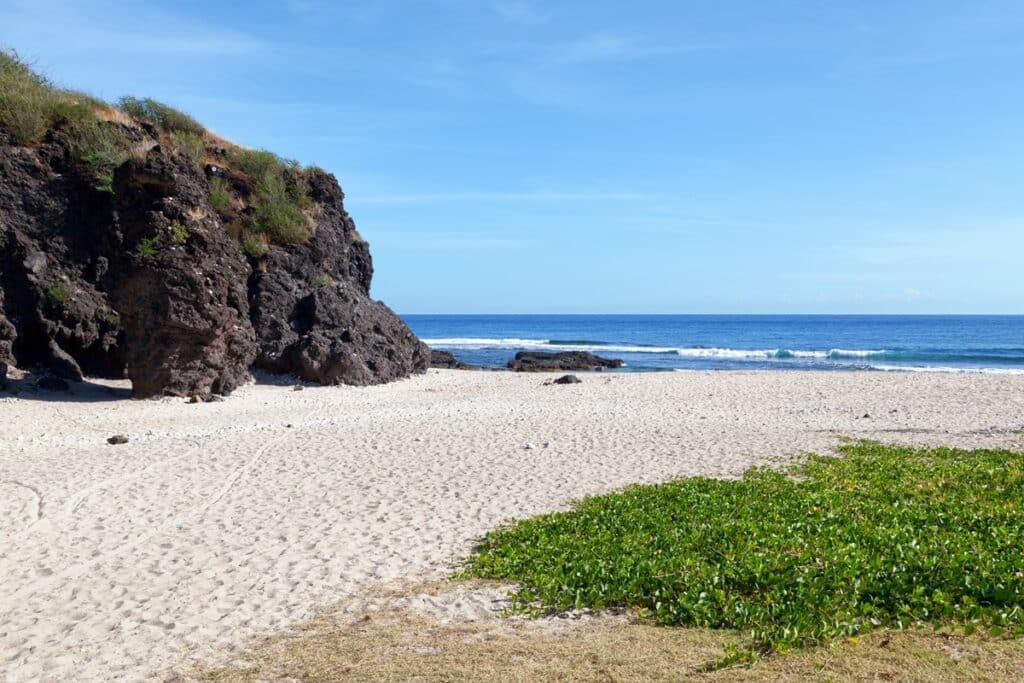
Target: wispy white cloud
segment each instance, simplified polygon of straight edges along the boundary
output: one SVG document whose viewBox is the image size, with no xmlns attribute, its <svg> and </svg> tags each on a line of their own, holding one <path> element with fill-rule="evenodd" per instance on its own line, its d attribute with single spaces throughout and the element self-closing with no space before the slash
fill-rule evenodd
<svg viewBox="0 0 1024 683">
<path fill-rule="evenodd" d="M 539 24 L 546 23 L 549 19 L 550 15 L 531 3 L 520 0 L 494 0 L 490 5 L 492 11 L 503 19 L 511 22 L 527 24 Z"/>
<path fill-rule="evenodd" d="M 516 202 L 571 202 L 604 201 L 637 202 L 656 200 L 659 196 L 646 193 L 622 192 L 579 192 L 538 191 L 534 192 L 459 192 L 382 194 L 361 196 L 359 200 L 360 204 L 417 204 L 440 203 L 493 203 Z"/>
<path fill-rule="evenodd" d="M 245 56 L 267 49 L 265 43 L 245 33 L 221 26 L 205 26 L 196 21 L 141 5 L 135 6 L 129 13 L 116 4 L 85 7 L 78 3 L 55 0 L 15 1 L 1 4 L 6 39 L 17 39 L 17 46 L 31 51 L 33 44 L 45 44 L 48 53 L 63 52 L 78 55 L 99 49 L 106 58 L 113 54 L 128 55 L 135 59 L 151 55 L 188 57 L 229 56 Z"/>
<path fill-rule="evenodd" d="M 550 46 L 547 51 L 552 59 L 568 63 L 581 63 L 601 61 L 628 61 L 722 49 L 719 45 L 708 43 L 662 43 L 646 39 L 609 33 L 598 33 L 574 40 Z"/>
</svg>

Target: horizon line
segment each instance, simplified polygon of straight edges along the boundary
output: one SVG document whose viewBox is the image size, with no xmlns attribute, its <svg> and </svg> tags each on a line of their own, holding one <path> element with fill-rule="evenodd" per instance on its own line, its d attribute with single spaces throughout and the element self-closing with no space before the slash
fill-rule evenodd
<svg viewBox="0 0 1024 683">
<path fill-rule="evenodd" d="M 819 317 L 827 316 L 844 317 L 1024 317 L 1024 312 L 1018 313 L 861 313 L 790 313 L 780 312 L 758 313 L 657 313 L 633 312 L 629 313 L 617 312 L 598 313 L 590 312 L 559 312 L 555 313 L 547 312 L 536 313 L 516 312 L 488 312 L 426 313 L 398 313 L 399 316 L 521 316 L 678 316 L 742 316 L 747 317 L 766 316 Z"/>
</svg>

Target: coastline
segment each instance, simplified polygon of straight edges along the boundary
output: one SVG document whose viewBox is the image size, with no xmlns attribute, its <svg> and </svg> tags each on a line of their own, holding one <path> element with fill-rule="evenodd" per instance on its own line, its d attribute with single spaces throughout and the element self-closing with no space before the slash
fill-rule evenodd
<svg viewBox="0 0 1024 683">
<path fill-rule="evenodd" d="M 0 537 L 0 603 L 12 606 L 0 644 L 0 676 L 7 678 L 137 678 L 164 671 L 305 621 L 319 609 L 389 581 L 411 576 L 443 576 L 479 535 L 503 520 L 561 508 L 571 499 L 640 483 L 693 475 L 732 477 L 752 465 L 777 463 L 809 451 L 828 452 L 843 436 L 922 445 L 1022 448 L 1024 376 L 971 373 L 837 372 L 786 370 L 583 373 L 580 386 L 542 386 L 547 374 L 432 370 L 426 375 L 383 386 L 291 388 L 290 383 L 272 382 L 245 386 L 221 403 L 189 405 L 181 399 L 124 401 L 127 383 L 100 381 L 76 387 L 75 394 L 0 394 Z M 129 436 L 129 443 L 113 447 L 105 442 L 114 433 Z"/>
</svg>

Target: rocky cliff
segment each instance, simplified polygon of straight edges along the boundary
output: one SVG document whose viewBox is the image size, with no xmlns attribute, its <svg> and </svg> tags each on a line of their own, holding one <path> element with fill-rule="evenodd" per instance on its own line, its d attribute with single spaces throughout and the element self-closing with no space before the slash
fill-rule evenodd
<svg viewBox="0 0 1024 683">
<path fill-rule="evenodd" d="M 319 169 L 304 169 L 269 154 L 237 147 L 205 131 L 192 120 L 153 101 L 126 100 L 120 109 L 51 87 L 7 54 L 0 62 L 0 184 L 0 363 L 39 368 L 73 381 L 84 375 L 130 378 L 136 396 L 225 394 L 246 380 L 253 366 L 326 384 L 373 384 L 426 370 L 429 351 L 389 308 L 369 296 L 373 268 L 369 250 L 343 205 L 344 196 L 333 176 Z M 31 76 L 35 95 L 54 101 L 33 134 L 16 107 L 23 96 L 10 83 Z"/>
</svg>

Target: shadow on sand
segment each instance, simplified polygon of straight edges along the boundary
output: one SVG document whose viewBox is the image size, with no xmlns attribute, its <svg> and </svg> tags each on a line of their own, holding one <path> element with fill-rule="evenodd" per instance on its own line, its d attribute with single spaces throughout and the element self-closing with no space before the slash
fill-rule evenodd
<svg viewBox="0 0 1024 683">
<path fill-rule="evenodd" d="M 132 396 L 130 387 L 112 387 L 92 382 L 87 379 L 81 382 L 65 382 L 52 377 L 28 374 L 23 377 L 6 379 L 4 388 L 0 388 L 0 398 L 12 398 L 19 400 L 61 403 L 91 403 L 117 401 L 130 399 Z"/>
</svg>

